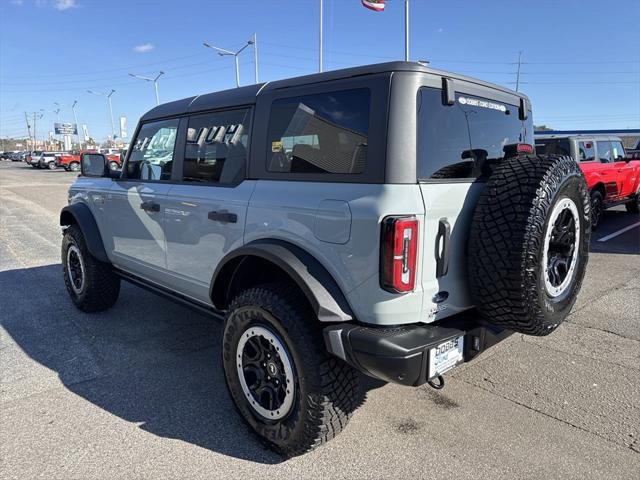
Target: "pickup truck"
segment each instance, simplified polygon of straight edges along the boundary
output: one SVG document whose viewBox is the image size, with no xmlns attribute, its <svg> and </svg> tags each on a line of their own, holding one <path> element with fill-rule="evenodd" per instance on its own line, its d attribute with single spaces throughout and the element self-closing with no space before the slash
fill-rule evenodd
<svg viewBox="0 0 640 480">
<path fill-rule="evenodd" d="M 615 206 L 624 204 L 628 212 L 635 214 L 640 213 L 640 161 L 634 160 L 629 155 L 629 151 L 625 152 L 622 142 L 619 137 L 604 135 L 535 135 L 535 141 L 536 153 L 541 154 L 548 154 L 569 155 L 577 161 L 585 177 L 590 194 L 591 206 L 591 217 L 592 229 L 596 229 L 602 218 L 604 210 Z"/>
<path fill-rule="evenodd" d="M 82 153 L 97 153 L 97 150 L 83 150 L 70 153 L 72 154 L 60 155 L 57 159 L 57 166 L 62 167 L 67 171 L 72 171 L 76 172 L 80 170 L 80 157 Z M 111 154 L 113 155 L 107 155 L 108 165 L 110 170 L 119 170 L 121 163 L 120 155 Z"/>
</svg>

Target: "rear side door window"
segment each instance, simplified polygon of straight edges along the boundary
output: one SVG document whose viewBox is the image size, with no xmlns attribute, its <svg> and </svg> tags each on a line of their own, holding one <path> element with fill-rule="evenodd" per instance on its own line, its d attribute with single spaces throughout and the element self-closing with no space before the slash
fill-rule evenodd
<svg viewBox="0 0 640 480">
<path fill-rule="evenodd" d="M 579 162 L 595 161 L 595 147 L 593 141 L 580 141 L 579 144 Z"/>
<path fill-rule="evenodd" d="M 132 145 L 130 154 L 127 163 L 125 175 L 127 179 L 161 181 L 170 181 L 171 177 L 174 158 L 174 150 L 179 122 L 177 118 L 146 123 L 141 126 L 135 141 Z"/>
<path fill-rule="evenodd" d="M 285 173 L 322 174 L 359 174 L 364 172 L 367 160 L 367 152 L 369 125 L 370 95 L 369 89 L 362 88 L 280 99 L 274 101 L 271 108 L 268 130 L 267 155 L 267 171 Z"/>
<path fill-rule="evenodd" d="M 188 122 L 187 134 L 183 167 L 182 180 L 188 182 L 219 184 L 236 184 L 245 178 L 249 136 L 250 108 L 216 112 L 190 116 Z"/>
</svg>

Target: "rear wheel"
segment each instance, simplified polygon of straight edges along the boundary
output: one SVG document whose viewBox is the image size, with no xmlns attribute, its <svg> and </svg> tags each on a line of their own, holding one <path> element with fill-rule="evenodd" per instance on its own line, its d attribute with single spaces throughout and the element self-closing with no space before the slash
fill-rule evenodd
<svg viewBox="0 0 640 480">
<path fill-rule="evenodd" d="M 71 162 L 69 165 L 69 170 L 76 172 L 80 170 L 80 166 L 78 162 Z"/>
<path fill-rule="evenodd" d="M 120 288 L 120 279 L 113 272 L 111 265 L 97 260 L 88 250 L 82 231 L 74 224 L 65 229 L 62 245 L 62 261 L 65 285 L 69 295 L 76 307 L 85 312 L 94 312 L 104 310 L 111 307 L 118 299 Z"/>
<path fill-rule="evenodd" d="M 55 163 L 55 162 L 52 161 L 47 164 L 48 169 L 51 170 L 55 170 L 57 167 Z"/>
<path fill-rule="evenodd" d="M 479 199 L 472 223 L 469 247 L 469 275 L 471 290 L 477 308 L 486 321 L 522 333 L 534 335 L 546 335 L 555 329 L 569 313 L 581 286 L 587 261 L 590 235 L 590 205 L 585 182 L 578 165 L 569 157 L 547 156 L 521 156 L 504 161 L 497 166 Z"/>
<path fill-rule="evenodd" d="M 600 224 L 604 210 L 604 206 L 602 193 L 597 190 L 593 190 L 590 195 L 591 211 L 591 229 L 596 230 Z"/>
<path fill-rule="evenodd" d="M 625 207 L 628 213 L 633 213 L 635 214 L 640 213 L 640 192 L 635 195 L 635 199 L 632 201 L 625 203 Z"/>
<path fill-rule="evenodd" d="M 345 427 L 350 416 L 359 403 L 359 392 L 356 371 L 344 362 L 328 354 L 325 348 L 322 331 L 306 301 L 296 289 L 286 282 L 260 286 L 242 292 L 233 300 L 225 321 L 223 343 L 223 361 L 228 387 L 235 404 L 243 418 L 270 447 L 288 456 L 298 455 L 319 446 L 334 437 Z"/>
<path fill-rule="evenodd" d="M 118 170 L 119 166 L 118 162 L 112 161 L 108 164 L 110 170 Z"/>
</svg>

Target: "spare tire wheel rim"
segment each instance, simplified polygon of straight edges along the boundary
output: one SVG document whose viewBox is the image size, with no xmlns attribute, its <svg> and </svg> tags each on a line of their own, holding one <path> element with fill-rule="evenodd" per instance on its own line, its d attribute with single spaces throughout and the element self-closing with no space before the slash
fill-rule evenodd
<svg viewBox="0 0 640 480">
<path fill-rule="evenodd" d="M 555 298 L 563 294 L 571 284 L 578 260 L 578 252 L 580 244 L 580 223 L 578 210 L 576 205 L 570 198 L 562 198 L 555 206 L 552 211 L 545 236 L 542 266 L 544 274 L 545 289 L 548 295 Z"/>
<path fill-rule="evenodd" d="M 236 361 L 237 371 L 243 393 L 252 409 L 264 419 L 277 420 L 284 418 L 290 411 L 294 401 L 294 387 L 293 365 L 288 352 L 282 341 L 270 330 L 261 326 L 251 326 L 244 331 L 236 349 Z"/>
<path fill-rule="evenodd" d="M 85 269 L 82 256 L 77 246 L 73 245 L 70 245 L 67 251 L 67 271 L 72 289 L 76 295 L 80 295 L 84 287 Z"/>
</svg>

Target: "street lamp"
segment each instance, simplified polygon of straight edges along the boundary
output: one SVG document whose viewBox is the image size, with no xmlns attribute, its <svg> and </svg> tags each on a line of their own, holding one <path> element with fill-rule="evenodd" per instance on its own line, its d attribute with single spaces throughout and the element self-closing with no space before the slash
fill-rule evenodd
<svg viewBox="0 0 640 480">
<path fill-rule="evenodd" d="M 255 39 L 247 41 L 245 45 L 241 48 L 238 51 L 234 52 L 211 45 L 209 43 L 203 42 L 203 46 L 217 51 L 220 56 L 233 56 L 235 60 L 236 76 L 236 84 L 238 88 L 240 86 L 239 67 L 239 63 L 238 58 L 239 54 L 250 45 L 255 45 Z M 258 54 L 254 50 L 254 56 Z M 256 68 L 256 76 L 257 74 L 257 66 Z"/>
<path fill-rule="evenodd" d="M 88 93 L 100 96 L 106 96 L 109 110 L 112 136 L 111 136 L 112 144 L 115 144 L 115 131 L 114 126 L 112 106 L 111 97 L 116 91 L 112 89 L 109 94 L 101 93 L 103 92 L 98 92 L 91 90 L 87 90 L 87 94 Z"/>
<path fill-rule="evenodd" d="M 157 83 L 158 79 L 165 73 L 161 70 L 155 78 L 151 78 L 129 73 L 130 76 L 136 78 L 150 82 L 153 82 L 155 91 L 156 100 L 156 104 L 159 105 L 159 99 Z"/>
</svg>

